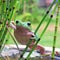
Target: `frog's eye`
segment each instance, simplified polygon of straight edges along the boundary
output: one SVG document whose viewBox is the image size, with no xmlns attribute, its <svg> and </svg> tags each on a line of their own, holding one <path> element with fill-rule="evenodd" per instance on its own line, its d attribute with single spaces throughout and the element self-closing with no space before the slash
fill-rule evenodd
<svg viewBox="0 0 60 60">
<path fill-rule="evenodd" d="M 31 24 L 32 23 L 28 22 L 27 25 L 30 26 Z"/>
<path fill-rule="evenodd" d="M 17 24 L 20 22 L 17 20 L 16 23 Z"/>
</svg>

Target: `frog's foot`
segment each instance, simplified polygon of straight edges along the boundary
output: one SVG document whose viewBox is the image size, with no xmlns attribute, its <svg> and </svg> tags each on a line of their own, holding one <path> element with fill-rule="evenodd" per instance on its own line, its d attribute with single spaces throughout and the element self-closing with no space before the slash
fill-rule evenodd
<svg viewBox="0 0 60 60">
<path fill-rule="evenodd" d="M 41 55 L 45 54 L 45 50 L 44 47 L 40 46 L 42 45 L 36 45 L 38 46 L 34 49 L 38 51 L 39 51 Z M 34 45 L 33 44 L 28 47 L 31 49 L 32 49 Z"/>
<path fill-rule="evenodd" d="M 43 46 L 39 45 L 37 45 L 36 50 L 40 51 L 40 54 L 43 54 L 41 55 L 45 54 L 45 50 Z"/>
<path fill-rule="evenodd" d="M 28 35 L 32 37 L 36 37 L 35 36 L 33 32 L 27 32 L 27 36 Z"/>
<path fill-rule="evenodd" d="M 16 29 L 16 25 L 15 25 L 14 21 L 11 21 L 9 25 L 8 21 L 6 21 L 6 25 L 11 28 L 14 29 Z"/>
<path fill-rule="evenodd" d="M 60 56 L 60 52 L 56 51 L 55 54 L 56 56 Z"/>
<path fill-rule="evenodd" d="M 33 32 L 27 32 L 27 36 L 30 36 L 30 40 L 35 40 L 35 36 Z"/>
</svg>

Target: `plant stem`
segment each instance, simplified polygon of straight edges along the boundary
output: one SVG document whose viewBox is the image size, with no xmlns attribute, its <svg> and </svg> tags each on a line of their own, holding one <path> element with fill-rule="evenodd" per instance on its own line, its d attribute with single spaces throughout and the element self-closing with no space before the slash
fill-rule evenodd
<svg viewBox="0 0 60 60">
<path fill-rule="evenodd" d="M 57 34 L 58 22 L 59 18 L 58 20 L 59 15 L 59 11 L 60 7 L 58 5 L 58 9 L 56 19 L 55 29 L 54 36 L 53 45 L 52 56 L 52 60 L 54 60 L 55 55 L 55 51 L 56 43 L 56 38 Z"/>
</svg>

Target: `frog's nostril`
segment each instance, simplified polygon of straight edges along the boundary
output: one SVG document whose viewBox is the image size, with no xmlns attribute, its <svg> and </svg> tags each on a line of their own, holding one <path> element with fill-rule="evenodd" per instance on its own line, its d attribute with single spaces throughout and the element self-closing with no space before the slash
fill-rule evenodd
<svg viewBox="0 0 60 60">
<path fill-rule="evenodd" d="M 30 26 L 31 24 L 32 23 L 28 22 L 27 25 Z"/>
<path fill-rule="evenodd" d="M 18 21 L 17 19 L 16 24 L 20 22 Z"/>
</svg>

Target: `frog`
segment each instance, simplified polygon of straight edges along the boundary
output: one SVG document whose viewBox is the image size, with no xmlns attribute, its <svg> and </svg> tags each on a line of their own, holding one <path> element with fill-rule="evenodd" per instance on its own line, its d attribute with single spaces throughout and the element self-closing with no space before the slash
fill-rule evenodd
<svg viewBox="0 0 60 60">
<path fill-rule="evenodd" d="M 35 42 L 39 39 L 38 34 L 34 34 L 34 31 L 32 30 L 31 23 L 29 22 L 23 22 L 20 20 L 16 20 L 15 22 L 13 21 L 12 20 L 10 24 L 9 25 L 7 21 L 6 25 L 14 30 L 14 35 L 17 41 L 18 42 L 23 45 L 27 45 L 27 44 L 29 41 L 30 39 L 32 42 L 29 46 L 30 49 L 32 49 L 35 44 Z M 38 44 L 35 49 L 35 50 L 40 51 L 40 54 L 44 54 L 45 50 L 44 47 L 39 44 Z"/>
</svg>

